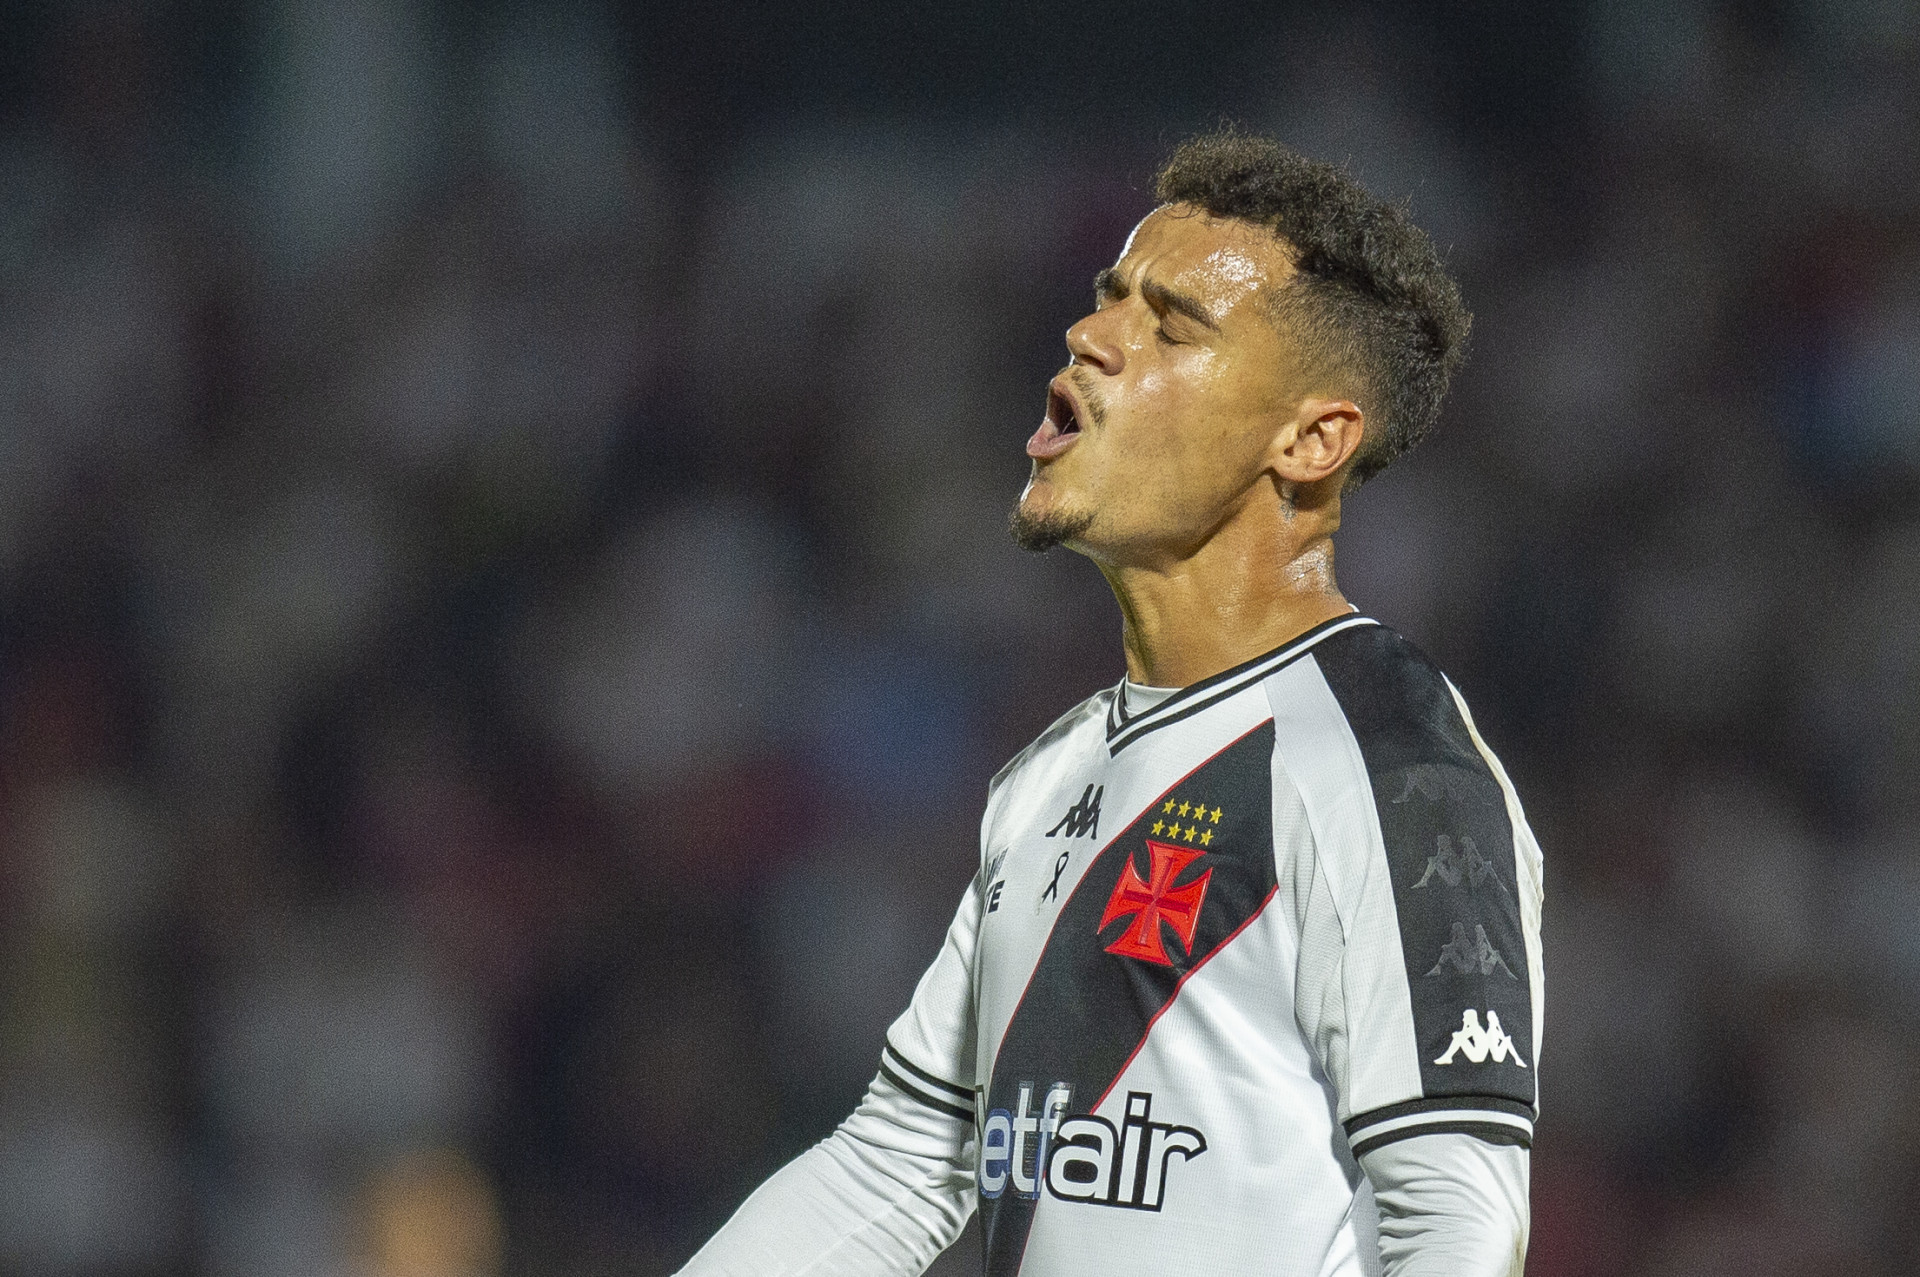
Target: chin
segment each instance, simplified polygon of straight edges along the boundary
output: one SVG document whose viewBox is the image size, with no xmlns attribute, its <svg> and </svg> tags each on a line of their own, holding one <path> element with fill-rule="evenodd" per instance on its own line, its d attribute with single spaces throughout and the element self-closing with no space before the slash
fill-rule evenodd
<svg viewBox="0 0 1920 1277">
<path fill-rule="evenodd" d="M 1009 530 L 1014 539 L 1023 549 L 1038 552 L 1079 541 L 1093 523 L 1094 517 L 1092 511 L 1076 509 L 1072 503 L 1063 500 L 1036 476 L 1023 493 L 1010 515 Z"/>
</svg>

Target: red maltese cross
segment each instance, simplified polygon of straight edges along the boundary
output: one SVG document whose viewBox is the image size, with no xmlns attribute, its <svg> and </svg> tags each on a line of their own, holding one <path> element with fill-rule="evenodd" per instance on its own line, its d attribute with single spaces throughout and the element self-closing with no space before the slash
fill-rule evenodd
<svg viewBox="0 0 1920 1277">
<path fill-rule="evenodd" d="M 1204 852 L 1149 840 L 1145 843 L 1150 855 L 1149 879 L 1141 879 L 1130 855 L 1095 931 L 1103 930 L 1112 922 L 1132 913 L 1134 920 L 1116 940 L 1105 947 L 1107 952 L 1171 966 L 1160 929 L 1162 920 L 1171 925 L 1187 954 L 1191 955 L 1194 934 L 1211 873 L 1210 869 L 1191 882 L 1173 888 L 1173 880 Z"/>
</svg>

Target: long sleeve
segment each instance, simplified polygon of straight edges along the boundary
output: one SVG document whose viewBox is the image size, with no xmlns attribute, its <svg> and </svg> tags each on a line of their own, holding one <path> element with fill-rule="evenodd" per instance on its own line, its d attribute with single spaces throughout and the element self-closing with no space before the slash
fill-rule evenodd
<svg viewBox="0 0 1920 1277">
<path fill-rule="evenodd" d="M 1515 1145 L 1496 1145 L 1467 1134 L 1441 1132 L 1386 1144 L 1360 1157 L 1361 1165 L 1371 1182 L 1380 1217 L 1379 1244 L 1385 1277 L 1521 1277 L 1529 1231 L 1529 1150 Z"/>
<path fill-rule="evenodd" d="M 837 1277 L 911 1277 L 922 1272 L 959 1235 L 974 1207 L 971 1124 L 930 1110 L 882 1074 L 875 1079 L 863 1103 L 832 1136 L 801 1155 L 765 1182 L 682 1271 L 683 1277 L 795 1277 L 805 1274 L 833 1274 Z"/>
<path fill-rule="evenodd" d="M 922 978 L 906 1011 L 890 1026 L 877 1074 L 860 1106 L 833 1134 L 769 1178 L 681 1272 L 683 1277 L 796 1277 L 813 1274 L 841 1277 L 916 1277 L 958 1236 L 974 1207 L 974 1027 L 971 969 L 982 898 L 977 883 L 964 899 L 936 960 Z"/>
</svg>

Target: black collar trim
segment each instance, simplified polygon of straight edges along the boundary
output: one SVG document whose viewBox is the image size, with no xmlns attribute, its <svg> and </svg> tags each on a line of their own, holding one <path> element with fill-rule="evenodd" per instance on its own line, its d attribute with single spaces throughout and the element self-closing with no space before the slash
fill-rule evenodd
<svg viewBox="0 0 1920 1277">
<path fill-rule="evenodd" d="M 1115 690 L 1107 718 L 1107 736 L 1111 757 L 1147 733 L 1187 717 L 1267 677 L 1305 653 L 1323 639 L 1347 629 L 1380 624 L 1371 618 L 1355 614 L 1329 620 L 1313 627 L 1281 647 L 1181 689 L 1157 705 L 1138 714 L 1128 715 L 1123 711 L 1125 677 Z"/>
</svg>

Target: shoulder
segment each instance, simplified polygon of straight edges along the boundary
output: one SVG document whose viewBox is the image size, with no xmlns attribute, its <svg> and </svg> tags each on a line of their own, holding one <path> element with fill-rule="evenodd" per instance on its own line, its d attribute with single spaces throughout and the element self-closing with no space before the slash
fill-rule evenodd
<svg viewBox="0 0 1920 1277">
<path fill-rule="evenodd" d="M 1509 1142 L 1530 1137 L 1537 1038 L 1541 882 L 1537 852 L 1519 805 L 1453 685 L 1425 653 L 1389 628 L 1370 626 L 1334 635 L 1313 650 L 1315 664 L 1357 748 L 1340 750 L 1347 759 L 1322 789 L 1309 794 L 1346 818 L 1330 824 L 1339 835 L 1315 845 L 1334 877 L 1335 908 L 1346 928 L 1348 969 L 1365 973 L 1348 986 L 1385 992 L 1349 1012 L 1370 1026 L 1384 1053 L 1357 1063 L 1348 1132 L 1357 1152 L 1412 1134 L 1451 1129 Z"/>
<path fill-rule="evenodd" d="M 1480 775 L 1488 770 L 1456 690 L 1437 664 L 1411 641 L 1385 625 L 1369 625 L 1331 635 L 1313 648 L 1312 657 L 1364 754 L 1369 770 L 1376 775 L 1426 767 L 1461 768 Z"/>
<path fill-rule="evenodd" d="M 992 808 L 996 799 L 1016 778 L 1052 756 L 1072 748 L 1072 738 L 1079 732 L 1090 730 L 1103 735 L 1108 709 L 1116 693 L 1114 688 L 1107 688 L 1087 698 L 1059 717 L 1032 742 L 1001 767 L 988 784 L 988 808 Z"/>
</svg>

